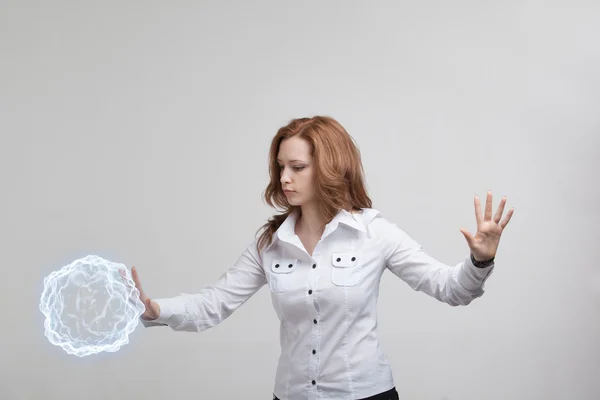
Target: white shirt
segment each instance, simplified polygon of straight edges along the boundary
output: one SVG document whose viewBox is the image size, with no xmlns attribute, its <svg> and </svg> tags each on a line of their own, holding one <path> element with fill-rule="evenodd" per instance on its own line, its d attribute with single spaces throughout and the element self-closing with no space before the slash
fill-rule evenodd
<svg viewBox="0 0 600 400">
<path fill-rule="evenodd" d="M 456 266 L 445 265 L 425 253 L 420 245 L 375 209 L 363 209 L 361 213 L 352 213 L 342 210 L 326 227 L 311 257 L 295 233 L 296 214 L 291 214 L 278 229 L 271 244 L 259 253 L 256 248 L 256 240 L 243 252 L 237 262 L 214 283 L 205 287 L 199 293 L 155 300 L 161 307 L 159 319 L 141 322 L 146 326 L 167 325 L 176 331 L 202 331 L 217 325 L 228 317 L 264 285 L 269 287 L 274 308 L 279 318 L 281 350 L 273 393 L 282 400 L 302 400 L 325 399 L 354 400 L 378 394 L 394 387 L 390 365 L 377 337 L 377 303 L 380 279 L 386 268 L 410 286 L 452 306 L 465 305 L 484 294 L 484 284 L 495 266 L 476 268 L 468 257 Z"/>
</svg>

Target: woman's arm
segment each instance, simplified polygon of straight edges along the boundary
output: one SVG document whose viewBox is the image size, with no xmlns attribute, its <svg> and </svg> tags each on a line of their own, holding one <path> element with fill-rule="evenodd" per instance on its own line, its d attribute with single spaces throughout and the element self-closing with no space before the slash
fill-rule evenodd
<svg viewBox="0 0 600 400">
<path fill-rule="evenodd" d="M 470 255 L 463 261 L 455 265 L 446 265 L 426 253 L 421 245 L 394 224 L 385 220 L 379 223 L 385 232 L 386 254 L 386 266 L 392 273 L 402 279 L 414 290 L 421 291 L 439 300 L 452 306 L 467 305 L 475 299 L 483 295 L 484 291 L 484 283 L 493 271 L 495 265 L 494 263 L 484 268 L 479 268 L 473 265 Z"/>
<path fill-rule="evenodd" d="M 194 331 L 199 332 L 215 326 L 221 323 L 258 291 L 266 282 L 266 277 L 262 267 L 255 240 L 241 255 L 233 266 L 220 276 L 217 282 L 206 286 L 198 292 L 193 294 L 183 293 L 176 297 L 156 299 L 154 301 L 159 307 L 158 318 L 151 320 L 141 319 L 144 326 L 168 326 L 177 331 Z"/>
<path fill-rule="evenodd" d="M 382 230 L 381 234 L 386 244 L 386 266 L 396 275 L 408 283 L 413 289 L 422 291 L 437 299 L 453 306 L 465 305 L 484 294 L 484 283 L 493 271 L 495 265 L 494 261 L 502 233 L 509 222 L 514 212 L 513 207 L 508 211 L 505 217 L 501 220 L 506 202 L 506 197 L 502 198 L 496 213 L 492 216 L 492 193 L 488 190 L 485 209 L 482 213 L 479 196 L 475 196 L 474 203 L 477 231 L 473 237 L 465 228 L 461 229 L 470 249 L 470 254 L 465 260 L 452 267 L 442 263 L 425 253 L 420 245 L 406 233 L 393 224 L 382 218 L 379 224 Z"/>
</svg>

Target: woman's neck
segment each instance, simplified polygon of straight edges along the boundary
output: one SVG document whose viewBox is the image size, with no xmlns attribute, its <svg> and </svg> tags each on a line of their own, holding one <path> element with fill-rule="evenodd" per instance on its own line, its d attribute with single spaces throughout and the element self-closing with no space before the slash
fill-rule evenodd
<svg viewBox="0 0 600 400">
<path fill-rule="evenodd" d="M 301 215 L 298 221 L 298 227 L 301 232 L 309 234 L 321 234 L 325 228 L 326 222 L 324 218 L 316 207 L 303 206 L 301 210 Z"/>
</svg>

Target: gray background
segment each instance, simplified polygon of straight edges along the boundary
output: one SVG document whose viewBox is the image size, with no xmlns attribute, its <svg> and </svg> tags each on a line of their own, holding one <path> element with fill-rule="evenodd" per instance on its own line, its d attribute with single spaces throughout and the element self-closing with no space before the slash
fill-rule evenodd
<svg viewBox="0 0 600 400">
<path fill-rule="evenodd" d="M 326 1 L 278 2 L 0 2 L 0 244 L 4 275 L 1 281 L 0 399 L 269 399 L 279 350 L 278 323 L 265 287 L 220 326 L 202 333 L 175 333 L 168 328 L 136 329 L 120 352 L 77 358 L 50 344 L 43 333 L 43 315 L 37 310 L 44 276 L 75 259 L 92 253 L 138 268 L 149 296 L 164 297 L 195 291 L 217 279 L 234 262 L 272 212 L 259 198 L 267 183 L 267 154 L 270 141 L 278 128 L 294 117 L 323 114 L 337 118 L 357 141 L 364 158 L 368 187 L 376 208 L 424 245 L 428 253 L 449 264 L 456 264 L 469 254 L 460 227 L 476 230 L 472 197 L 492 188 L 495 208 L 504 194 L 516 212 L 501 241 L 496 271 L 487 284 L 487 294 L 467 307 L 454 309 L 413 290 L 389 273 L 384 274 L 380 303 L 380 332 L 402 399 L 600 399 L 600 273 L 598 264 L 600 89 L 600 3 L 593 1 L 470 1 L 372 2 Z"/>
</svg>

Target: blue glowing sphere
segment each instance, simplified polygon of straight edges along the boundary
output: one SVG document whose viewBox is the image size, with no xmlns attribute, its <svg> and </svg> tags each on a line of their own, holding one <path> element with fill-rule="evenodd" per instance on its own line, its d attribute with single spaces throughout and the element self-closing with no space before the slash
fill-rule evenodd
<svg viewBox="0 0 600 400">
<path fill-rule="evenodd" d="M 45 335 L 52 344 L 61 347 L 69 354 L 81 357 L 102 352 L 116 352 L 122 346 L 129 342 L 129 336 L 137 326 L 146 306 L 139 300 L 139 291 L 135 286 L 130 273 L 125 265 L 109 261 L 94 255 L 88 255 L 65 266 L 44 278 L 44 287 L 39 307 L 44 316 Z"/>
</svg>

